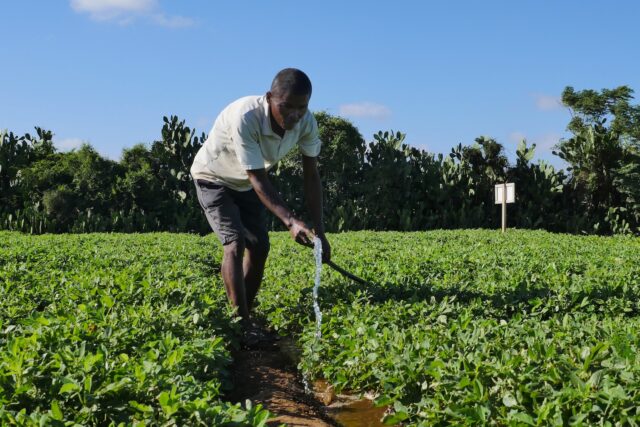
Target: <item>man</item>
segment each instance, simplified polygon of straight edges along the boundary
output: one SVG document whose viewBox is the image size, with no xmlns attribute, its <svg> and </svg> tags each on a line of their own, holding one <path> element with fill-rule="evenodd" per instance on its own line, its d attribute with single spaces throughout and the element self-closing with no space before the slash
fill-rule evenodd
<svg viewBox="0 0 640 427">
<path fill-rule="evenodd" d="M 321 144 L 315 118 L 307 108 L 313 88 L 306 74 L 296 68 L 282 69 L 275 77 L 270 90 L 263 96 L 248 96 L 231 103 L 219 114 L 207 139 L 195 157 L 191 170 L 196 186 L 199 201 L 211 226 L 223 245 L 224 251 L 221 272 L 227 295 L 236 312 L 242 319 L 246 340 L 255 343 L 263 338 L 257 326 L 250 321 L 250 312 L 261 283 L 269 248 L 269 239 L 266 227 L 265 207 L 284 223 L 295 241 L 304 245 L 312 245 L 314 235 L 321 238 L 324 262 L 330 260 L 331 250 L 324 231 L 322 212 L 322 188 L 317 166 L 317 159 Z M 313 225 L 313 231 L 302 221 L 294 216 L 270 182 L 267 172 L 297 144 L 302 155 L 305 197 Z"/>
</svg>

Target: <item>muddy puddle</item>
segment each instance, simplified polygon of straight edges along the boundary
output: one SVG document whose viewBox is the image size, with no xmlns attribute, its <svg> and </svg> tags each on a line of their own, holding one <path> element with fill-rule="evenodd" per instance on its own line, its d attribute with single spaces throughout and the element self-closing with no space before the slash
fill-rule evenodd
<svg viewBox="0 0 640 427">
<path fill-rule="evenodd" d="M 318 380 L 313 383 L 314 395 L 323 405 L 323 409 L 327 415 L 337 422 L 338 425 L 346 427 L 372 427 L 383 426 L 381 420 L 387 409 L 386 407 L 375 407 L 372 399 L 355 395 L 343 394 L 335 394 L 332 387 L 326 381 Z"/>
<path fill-rule="evenodd" d="M 358 426 L 365 427 L 372 427 L 383 426 L 381 420 L 385 413 L 386 408 L 379 408 L 374 406 L 371 400 L 362 399 L 337 408 L 327 407 L 327 414 L 336 421 L 340 425 L 346 427 L 354 427 Z"/>
<path fill-rule="evenodd" d="M 302 380 L 296 369 L 301 353 L 292 339 L 282 338 L 279 342 L 268 348 L 257 350 L 237 352 L 234 356 L 234 363 L 232 367 L 232 379 L 235 388 L 226 396 L 228 400 L 235 402 L 244 402 L 247 398 L 256 403 L 260 403 L 277 417 L 269 421 L 268 426 L 276 426 L 282 423 L 294 426 L 343 426 L 347 427 L 366 426 L 383 426 L 381 420 L 385 413 L 386 408 L 375 408 L 370 399 L 343 394 L 335 394 L 332 387 L 322 380 L 312 383 L 313 393 L 306 393 Z"/>
</svg>

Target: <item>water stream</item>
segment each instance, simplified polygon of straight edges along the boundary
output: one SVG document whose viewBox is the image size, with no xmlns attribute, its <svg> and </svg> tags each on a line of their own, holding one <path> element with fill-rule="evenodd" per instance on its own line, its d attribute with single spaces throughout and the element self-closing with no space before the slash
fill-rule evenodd
<svg viewBox="0 0 640 427">
<path fill-rule="evenodd" d="M 321 337 L 321 332 L 322 314 L 318 302 L 318 292 L 320 284 L 321 275 L 322 267 L 322 242 L 318 237 L 314 237 L 314 255 L 316 264 L 315 279 L 313 291 L 313 305 L 315 313 L 316 319 L 316 343 Z"/>
<path fill-rule="evenodd" d="M 328 413 L 341 425 L 346 427 L 357 426 L 382 426 L 381 419 L 387 407 L 374 407 L 373 402 L 367 399 L 359 399 L 350 401 L 334 407 L 325 406 Z M 318 301 L 318 294 L 320 285 L 322 268 L 322 241 L 317 237 L 314 238 L 314 255 L 316 267 L 315 272 L 315 280 L 312 294 L 316 323 L 315 339 L 311 347 L 316 349 L 321 337 L 322 315 Z M 319 389 L 318 384 L 324 383 L 320 380 L 311 388 L 307 374 L 304 374 L 302 378 L 306 394 L 310 394 Z M 322 388 L 326 389 L 328 384 L 325 384 Z M 330 402 L 325 403 L 327 406 Z"/>
<path fill-rule="evenodd" d="M 314 247 L 313 249 L 316 266 L 315 273 L 315 278 L 313 290 L 313 305 L 316 321 L 316 328 L 315 339 L 313 345 L 315 348 L 321 337 L 321 333 L 322 313 L 318 301 L 318 292 L 320 284 L 322 268 L 322 243 L 319 237 L 314 237 Z M 303 383 L 305 388 L 305 392 L 308 394 L 313 393 L 309 383 L 306 372 L 303 376 Z"/>
</svg>

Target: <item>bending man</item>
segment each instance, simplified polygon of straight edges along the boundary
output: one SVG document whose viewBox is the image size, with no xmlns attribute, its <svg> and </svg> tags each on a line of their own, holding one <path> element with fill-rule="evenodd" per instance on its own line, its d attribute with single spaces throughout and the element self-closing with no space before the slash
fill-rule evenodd
<svg viewBox="0 0 640 427">
<path fill-rule="evenodd" d="M 269 90 L 265 95 L 243 97 L 230 104 L 219 114 L 207 139 L 195 157 L 191 170 L 196 186 L 199 201 L 211 226 L 223 245 L 222 276 L 228 298 L 242 320 L 246 331 L 251 332 L 250 312 L 261 283 L 269 248 L 269 239 L 266 226 L 265 207 L 283 222 L 296 242 L 311 246 L 314 233 L 300 219 L 296 218 L 268 179 L 267 172 L 292 149 L 297 145 L 302 155 L 305 196 L 316 236 L 322 240 L 323 257 L 325 262 L 330 259 L 330 245 L 325 236 L 322 215 L 322 188 L 317 166 L 317 159 L 321 144 L 315 118 L 308 109 L 312 88 L 309 78 L 301 70 L 286 68 L 276 75 Z"/>
</svg>

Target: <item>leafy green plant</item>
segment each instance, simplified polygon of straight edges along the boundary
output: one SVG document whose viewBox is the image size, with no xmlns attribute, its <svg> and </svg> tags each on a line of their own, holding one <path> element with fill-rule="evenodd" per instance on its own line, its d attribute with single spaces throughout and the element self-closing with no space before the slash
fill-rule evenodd
<svg viewBox="0 0 640 427">
<path fill-rule="evenodd" d="M 638 172 L 640 160 L 636 143 L 625 141 L 617 131 L 605 127 L 603 120 L 584 127 L 573 137 L 560 142 L 557 147 L 559 156 L 570 164 L 571 180 L 569 184 L 574 191 L 574 195 L 586 221 L 590 223 L 595 230 L 607 232 L 616 231 L 637 232 L 639 227 L 637 205 L 637 190 L 640 186 L 640 176 Z"/>
<path fill-rule="evenodd" d="M 264 425 L 270 414 L 259 405 L 227 403 L 223 394 L 230 386 L 228 368 L 231 362 L 230 349 L 236 346 L 236 325 L 228 308 L 219 277 L 213 273 L 219 263 L 216 240 L 183 235 L 67 235 L 32 237 L 0 231 L 0 424 L 5 425 Z"/>
<path fill-rule="evenodd" d="M 285 237 L 272 243 L 272 257 L 285 260 L 295 257 L 308 260 L 307 268 L 284 261 L 268 268 L 260 309 L 284 333 L 299 333 L 303 354 L 299 367 L 309 375 L 326 379 L 339 391 L 376 394 L 376 403 L 392 408 L 385 421 L 391 424 L 401 422 L 408 425 L 493 424 L 499 425 L 636 424 L 640 419 L 640 375 L 638 353 L 640 345 L 640 268 L 636 261 L 640 248 L 638 238 L 581 237 L 538 232 L 514 231 L 502 235 L 494 231 L 470 230 L 420 233 L 349 233 L 332 236 L 335 262 L 372 283 L 369 287 L 360 286 L 327 269 L 323 272 L 320 305 L 323 310 L 322 339 L 317 343 L 310 294 L 313 268 L 311 256 L 299 251 Z"/>
</svg>

